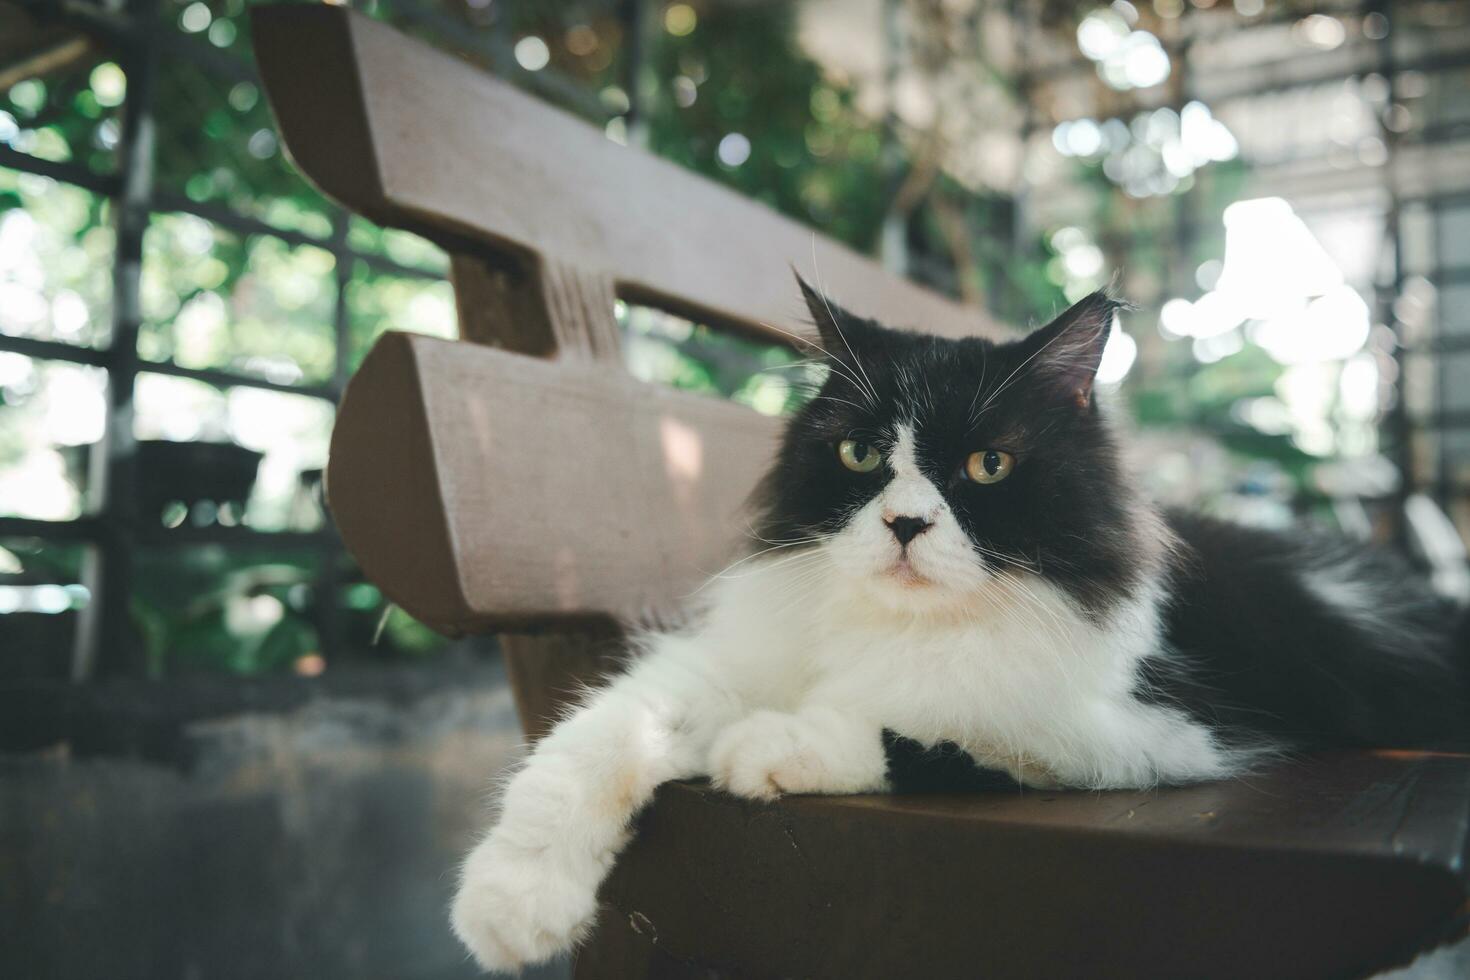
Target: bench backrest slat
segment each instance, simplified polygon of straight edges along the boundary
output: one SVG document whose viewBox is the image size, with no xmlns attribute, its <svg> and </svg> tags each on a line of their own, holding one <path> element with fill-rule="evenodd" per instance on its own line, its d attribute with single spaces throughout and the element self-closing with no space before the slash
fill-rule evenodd
<svg viewBox="0 0 1470 980">
<path fill-rule="evenodd" d="M 466 630 L 482 626 L 530 626 L 594 615 L 668 617 L 675 602 L 724 566 L 740 531 L 736 513 L 771 453 L 778 425 L 736 404 L 647 385 L 598 365 L 545 361 L 484 347 L 398 333 L 384 336 L 351 384 L 352 412 L 343 412 L 333 434 L 329 490 L 340 530 L 365 568 L 409 612 L 428 622 Z M 633 488 L 631 473 L 646 474 Z"/>
<path fill-rule="evenodd" d="M 787 329 L 800 310 L 789 272 L 794 265 L 855 309 L 891 322 L 949 334 L 973 333 L 986 323 L 984 315 L 886 273 L 877 264 L 756 203 L 660 158 L 610 142 L 598 129 L 464 63 L 341 7 L 265 8 L 254 19 L 260 65 L 289 148 L 302 169 L 329 193 L 378 222 L 453 233 L 613 276 L 620 294 L 659 299 L 757 330 L 763 321 Z"/>
</svg>

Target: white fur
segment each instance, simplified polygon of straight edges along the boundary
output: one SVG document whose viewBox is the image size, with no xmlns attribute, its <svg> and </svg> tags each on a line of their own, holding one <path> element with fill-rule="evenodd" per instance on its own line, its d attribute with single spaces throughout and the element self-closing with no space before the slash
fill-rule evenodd
<svg viewBox="0 0 1470 980">
<path fill-rule="evenodd" d="M 628 674 L 593 696 L 540 743 L 506 791 L 501 820 L 468 858 L 453 912 L 454 929 L 484 968 L 512 969 L 563 951 L 583 937 L 594 919 L 596 890 L 627 838 L 630 821 L 661 782 L 701 775 L 742 796 L 879 791 L 885 785 L 884 728 L 929 745 L 949 740 L 1029 786 L 1139 787 L 1220 777 L 1234 771 L 1240 760 L 1219 747 L 1206 729 L 1173 710 L 1134 698 L 1138 662 L 1160 645 L 1162 588 L 1145 588 L 1103 622 L 1094 622 L 1045 579 L 977 553 L 938 491 L 915 465 L 912 428 L 900 425 L 882 447 L 895 476 L 840 532 L 811 550 L 748 561 L 712 584 L 710 607 L 693 632 L 647 636 L 645 653 Z M 934 521 L 904 552 L 883 522 L 898 515 Z"/>
</svg>

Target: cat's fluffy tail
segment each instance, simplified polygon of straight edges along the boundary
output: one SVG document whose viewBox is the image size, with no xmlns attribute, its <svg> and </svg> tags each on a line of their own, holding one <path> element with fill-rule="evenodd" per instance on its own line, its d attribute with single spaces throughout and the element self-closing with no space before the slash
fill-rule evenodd
<svg viewBox="0 0 1470 980">
<path fill-rule="evenodd" d="M 1453 737 L 1453 747 L 1463 751 L 1470 751 L 1470 607 L 1460 611 L 1458 620 L 1452 640 L 1451 653 L 1460 683 L 1461 693 L 1461 722 L 1460 731 Z"/>
</svg>

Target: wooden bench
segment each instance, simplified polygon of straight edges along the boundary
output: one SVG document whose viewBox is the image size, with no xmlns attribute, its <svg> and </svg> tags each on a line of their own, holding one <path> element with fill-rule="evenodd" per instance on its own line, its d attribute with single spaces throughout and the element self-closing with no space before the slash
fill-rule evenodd
<svg viewBox="0 0 1470 980">
<path fill-rule="evenodd" d="M 678 167 L 607 141 L 600 132 L 446 55 L 340 7 L 257 7 L 253 21 L 260 68 L 287 147 L 300 168 L 328 194 L 375 221 L 425 234 L 450 251 L 462 342 L 386 333 L 348 387 L 333 438 L 327 486 L 336 524 L 363 570 L 406 610 L 442 632 L 499 631 L 527 733 L 539 734 L 574 683 L 598 676 L 619 646 L 618 619 L 674 615 L 679 600 L 728 560 L 742 503 L 772 447 L 778 424 L 737 405 L 638 383 L 624 371 L 613 301 L 650 304 L 756 337 L 783 338 L 800 310 L 789 266 L 815 272 L 846 306 L 889 321 L 953 335 L 994 329 L 983 316 L 883 273 L 871 262 Z M 998 792 L 948 797 L 791 798 L 770 806 L 741 802 L 698 785 L 666 785 L 602 895 L 606 911 L 577 964 L 578 977 L 1343 976 L 1367 973 L 1458 936 L 1466 926 L 1470 757 L 1420 753 L 1362 752 L 1307 759 L 1247 780 L 1157 792 L 1070 793 Z"/>
</svg>

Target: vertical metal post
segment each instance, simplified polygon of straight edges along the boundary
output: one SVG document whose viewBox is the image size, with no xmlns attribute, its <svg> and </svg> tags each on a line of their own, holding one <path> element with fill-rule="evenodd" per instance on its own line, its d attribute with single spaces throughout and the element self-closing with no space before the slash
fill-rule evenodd
<svg viewBox="0 0 1470 980">
<path fill-rule="evenodd" d="M 72 680 L 84 680 L 99 672 L 128 670 L 140 666 L 130 618 L 134 557 L 138 542 L 137 457 L 133 427 L 134 389 L 138 368 L 137 343 L 141 319 L 140 284 L 143 243 L 151 206 L 155 139 L 153 100 L 158 65 L 156 37 L 157 0 L 129 0 L 129 18 L 141 28 L 121 55 L 127 88 L 118 158 L 118 190 L 112 204 L 115 246 L 111 345 L 107 353 L 108 410 L 103 437 L 93 448 L 89 469 L 89 506 L 100 518 L 101 538 L 88 554 L 82 577 L 92 596 L 80 619 L 72 668 Z"/>
<path fill-rule="evenodd" d="M 908 214 L 895 211 L 893 206 L 904 180 L 901 145 L 898 138 L 897 87 L 900 71 L 900 53 L 903 41 L 900 20 L 902 0 L 882 0 L 882 49 L 884 61 L 885 108 L 882 129 L 882 143 L 880 153 L 881 172 L 884 182 L 884 194 L 889 203 L 880 231 L 879 258 L 886 269 L 900 276 L 907 275 L 910 266 L 907 244 Z"/>
<path fill-rule="evenodd" d="M 1409 495 L 1416 491 L 1413 453 L 1412 428 L 1405 399 L 1406 363 L 1404 338 L 1395 331 L 1396 342 L 1393 356 L 1397 371 L 1395 399 L 1390 407 L 1385 427 L 1392 442 L 1393 458 L 1400 471 L 1400 481 L 1393 513 L 1393 535 L 1398 544 L 1403 545 L 1408 531 L 1403 516 L 1403 505 Z M 1380 125 L 1380 131 L 1389 155 L 1383 170 L 1389 205 L 1385 219 L 1385 234 L 1391 253 L 1391 268 L 1387 283 L 1379 280 L 1375 306 L 1375 318 L 1386 324 L 1397 324 L 1393 310 L 1396 299 L 1401 295 L 1404 284 L 1402 232 L 1402 210 L 1397 173 L 1398 134 L 1386 125 Z M 1368 4 L 1369 10 L 1383 15 L 1387 26 L 1384 36 L 1377 41 L 1378 66 L 1387 83 L 1387 105 L 1391 111 L 1398 99 L 1397 68 L 1393 51 L 1394 35 L 1392 0 L 1377 0 Z M 1442 375 L 1436 374 L 1436 402 L 1442 404 Z M 1436 437 L 1443 443 L 1443 432 Z"/>
<path fill-rule="evenodd" d="M 1166 281 L 1181 291 L 1174 295 L 1191 295 L 1195 284 L 1195 272 L 1198 255 L 1195 251 L 1196 235 L 1200 224 L 1197 204 L 1198 194 L 1196 189 L 1200 180 L 1205 178 L 1201 175 L 1191 177 L 1192 183 L 1186 191 L 1174 195 L 1175 247 L 1168 250 L 1165 260 L 1168 267 Z M 1182 130 L 1182 110 L 1193 96 L 1190 63 L 1192 44 L 1192 26 L 1189 21 L 1192 5 L 1185 4 L 1175 22 L 1178 40 L 1175 88 L 1173 102 L 1178 108 Z M 1137 366 L 1145 371 L 1149 365 L 1141 363 Z M 1146 338 L 1147 342 L 1156 342 L 1156 333 L 1154 338 Z"/>
<path fill-rule="evenodd" d="M 339 209 L 334 211 L 330 245 L 335 261 L 335 299 L 333 325 L 334 357 L 331 388 L 339 405 L 350 374 L 351 338 L 348 292 L 352 275 L 352 258 L 348 245 L 350 214 Z M 329 662 L 345 650 L 342 616 L 340 549 L 333 539 L 320 546 L 315 587 L 315 622 L 320 650 Z M 324 520 L 331 521 L 326 510 L 325 481 L 320 488 Z"/>
<path fill-rule="evenodd" d="M 648 24 L 646 0 L 621 0 L 621 15 L 624 31 L 623 54 L 623 83 L 630 107 L 624 116 L 629 146 L 644 146 L 647 141 L 647 124 L 644 117 L 645 99 L 644 82 Z"/>
<path fill-rule="evenodd" d="M 1022 166 L 1018 172 L 1018 184 L 1012 196 L 1012 218 L 1010 232 L 1012 254 L 1032 258 L 1035 254 L 1029 246 L 1030 214 L 1025 162 L 1036 123 L 1032 95 L 1034 84 L 1030 74 L 1031 31 L 1030 6 L 1018 0 L 1008 2 L 1008 15 L 1017 34 L 1016 68 L 1017 88 L 1016 95 L 1021 104 L 1022 122 L 1019 136 Z M 1013 286 L 1007 290 L 1007 300 L 1000 312 L 1003 317 L 1013 323 L 1025 323 L 1033 311 L 1026 309 L 1026 298 Z"/>
</svg>

